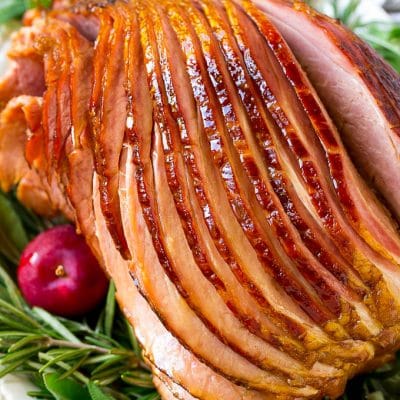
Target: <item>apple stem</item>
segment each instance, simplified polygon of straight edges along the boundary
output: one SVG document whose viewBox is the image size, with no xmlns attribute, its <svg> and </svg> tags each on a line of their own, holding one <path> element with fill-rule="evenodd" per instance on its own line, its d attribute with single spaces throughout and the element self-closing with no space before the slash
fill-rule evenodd
<svg viewBox="0 0 400 400">
<path fill-rule="evenodd" d="M 60 264 L 60 265 L 57 266 L 55 271 L 55 275 L 60 278 L 66 277 L 67 275 L 66 271 L 64 266 Z"/>
</svg>

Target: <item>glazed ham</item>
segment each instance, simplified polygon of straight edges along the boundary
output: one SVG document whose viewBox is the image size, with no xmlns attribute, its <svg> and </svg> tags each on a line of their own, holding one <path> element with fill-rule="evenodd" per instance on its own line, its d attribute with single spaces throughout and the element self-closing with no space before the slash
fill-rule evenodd
<svg viewBox="0 0 400 400">
<path fill-rule="evenodd" d="M 399 77 L 366 45 L 340 25 L 299 3 L 280 0 L 194 0 L 164 1 L 118 0 L 103 3 L 58 1 L 52 11 L 31 13 L 26 19 L 26 26 L 15 34 L 11 53 L 12 66 L 0 83 L 0 183 L 4 191 L 16 186 L 20 200 L 38 213 L 62 213 L 75 223 L 116 285 L 118 302 L 134 327 L 162 399 L 203 400 L 323 399 L 340 397 L 349 378 L 387 362 L 400 347 L 399 120 L 400 116 Z"/>
<path fill-rule="evenodd" d="M 309 76 L 318 93 L 341 132 L 343 139 L 359 170 L 380 193 L 397 217 L 400 218 L 400 191 L 398 183 L 400 179 L 400 125 L 398 105 L 399 101 L 400 80 L 398 74 L 394 71 L 367 45 L 339 24 L 315 12 L 301 2 L 290 2 L 279 0 L 256 0 L 257 4 L 274 22 Z M 321 55 L 320 48 L 328 50 Z"/>
</svg>

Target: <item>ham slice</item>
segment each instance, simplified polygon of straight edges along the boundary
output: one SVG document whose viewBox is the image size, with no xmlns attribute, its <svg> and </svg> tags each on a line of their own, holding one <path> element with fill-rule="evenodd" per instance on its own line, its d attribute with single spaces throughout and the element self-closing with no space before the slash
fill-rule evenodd
<svg viewBox="0 0 400 400">
<path fill-rule="evenodd" d="M 69 206 L 64 196 L 60 194 L 56 187 L 50 185 L 40 167 L 37 159 L 32 159 L 28 162 L 29 157 L 28 152 L 30 147 L 34 142 L 37 152 L 41 147 L 36 138 L 42 135 L 40 123 L 42 111 L 42 98 L 24 95 L 12 99 L 0 114 L 0 173 L 1 189 L 7 191 L 17 185 L 17 196 L 25 206 L 42 215 L 50 217 L 54 216 L 61 211 L 68 219 L 73 219 L 73 211 Z"/>
<path fill-rule="evenodd" d="M 0 111 L 6 104 L 6 103 L 14 97 L 21 95 L 38 96 L 42 96 L 45 88 L 43 69 L 43 59 L 39 56 L 34 48 L 34 43 L 40 33 L 40 27 L 29 26 L 22 28 L 12 36 L 12 42 L 11 49 L 8 54 L 11 61 L 11 65 L 8 71 L 0 81 Z"/>
<path fill-rule="evenodd" d="M 295 1 L 263 0 L 255 2 L 273 21 L 277 26 L 304 68 L 338 127 L 340 133 L 360 171 L 380 192 L 396 216 L 400 217 L 400 192 L 397 183 L 400 179 L 399 164 L 400 157 L 399 114 L 398 109 L 400 80 L 397 73 L 376 54 L 369 46 L 340 24 Z"/>
</svg>

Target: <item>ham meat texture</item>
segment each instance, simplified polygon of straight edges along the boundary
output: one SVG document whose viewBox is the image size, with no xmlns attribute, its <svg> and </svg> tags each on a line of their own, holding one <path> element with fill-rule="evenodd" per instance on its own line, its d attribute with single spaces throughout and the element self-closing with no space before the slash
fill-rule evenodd
<svg viewBox="0 0 400 400">
<path fill-rule="evenodd" d="M 205 400 L 323 399 L 340 397 L 349 378 L 387 363 L 400 346 L 400 78 L 371 48 L 338 23 L 311 10 L 303 2 L 278 0 L 131 0 L 108 2 L 60 1 L 48 12 L 29 12 L 23 28 L 13 36 L 10 69 L 0 82 L 0 181 L 3 191 L 16 187 L 20 200 L 40 214 L 62 213 L 75 223 L 117 286 L 117 298 L 124 313 L 133 325 L 162 399 Z"/>
</svg>

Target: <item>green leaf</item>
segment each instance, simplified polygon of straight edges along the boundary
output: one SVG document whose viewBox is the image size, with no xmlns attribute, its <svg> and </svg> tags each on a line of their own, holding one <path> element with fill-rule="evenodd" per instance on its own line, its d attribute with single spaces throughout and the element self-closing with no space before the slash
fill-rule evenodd
<svg viewBox="0 0 400 400">
<path fill-rule="evenodd" d="M 121 361 L 123 361 L 127 358 L 122 356 L 111 355 L 108 359 L 94 369 L 93 368 L 92 375 L 93 375 L 97 374 L 105 370 L 109 370 L 111 366 L 115 366 L 117 364 L 121 364 Z"/>
<path fill-rule="evenodd" d="M 30 336 L 30 333 L 26 332 L 15 331 L 1 330 L 0 331 L 0 341 L 4 339 L 10 339 L 15 340 L 15 339 L 19 340 L 21 338 L 25 337 Z"/>
<path fill-rule="evenodd" d="M 43 8 L 48 8 L 51 6 L 52 2 L 52 0 L 25 0 L 24 2 L 27 9 L 36 8 L 40 7 Z"/>
<path fill-rule="evenodd" d="M 112 336 L 112 331 L 114 322 L 116 305 L 115 294 L 115 286 L 113 282 L 111 280 L 109 287 L 106 303 L 104 322 L 104 334 L 110 337 Z"/>
<path fill-rule="evenodd" d="M 92 375 L 93 380 L 100 380 L 107 379 L 111 377 L 118 376 L 118 378 L 126 371 L 127 367 L 123 364 L 119 364 L 111 368 L 98 372 L 97 373 Z"/>
<path fill-rule="evenodd" d="M 7 364 L 12 363 L 18 360 L 25 359 L 26 357 L 30 357 L 34 355 L 37 355 L 40 350 L 41 350 L 42 346 L 38 345 L 36 346 L 29 347 L 18 351 L 12 352 L 14 353 L 9 353 L 1 358 L 0 363 L 0 364 L 5 365 Z"/>
<path fill-rule="evenodd" d="M 28 358 L 25 358 L 17 360 L 15 362 L 8 364 L 5 368 L 1 369 L 0 370 L 0 378 L 2 378 L 7 375 L 15 371 L 16 370 L 27 361 Z"/>
<path fill-rule="evenodd" d="M 132 326 L 127 319 L 124 319 L 124 322 L 125 326 L 128 336 L 130 344 L 138 358 L 142 357 L 141 356 L 141 349 L 137 339 L 134 333 L 133 327 Z"/>
<path fill-rule="evenodd" d="M 33 398 L 34 399 L 45 399 L 54 400 L 54 398 L 50 393 L 43 391 L 30 391 L 26 394 L 29 396 Z"/>
<path fill-rule="evenodd" d="M 122 380 L 127 383 L 133 386 L 135 386 L 147 388 L 152 388 L 153 386 L 153 381 L 152 376 L 150 373 L 138 371 L 131 371 L 124 373 L 122 376 Z"/>
<path fill-rule="evenodd" d="M 107 394 L 106 394 L 101 390 L 99 386 L 97 386 L 94 382 L 90 381 L 87 386 L 92 399 L 93 400 L 115 400 L 115 398 Z"/>
<path fill-rule="evenodd" d="M 46 311 L 40 308 L 34 308 L 33 311 L 40 319 L 48 325 L 61 337 L 73 343 L 81 343 L 81 341 L 69 330 L 60 322 L 57 318 Z"/>
<path fill-rule="evenodd" d="M 15 343 L 11 346 L 9 347 L 8 352 L 8 353 L 12 353 L 25 347 L 29 344 L 43 340 L 43 336 L 39 334 L 40 335 L 30 335 L 23 338 Z"/>
<path fill-rule="evenodd" d="M 61 375 L 60 379 L 64 379 L 71 376 L 72 375 L 74 375 L 85 362 L 88 358 L 89 357 L 89 353 L 87 352 L 83 357 L 74 364 L 72 365 L 70 369 L 66 371 Z"/>
<path fill-rule="evenodd" d="M 26 330 L 32 330 L 37 328 L 41 328 L 37 321 L 35 321 L 32 317 L 22 310 L 19 309 L 10 304 L 4 300 L 0 298 L 0 310 L 5 314 L 11 315 L 15 320 L 20 320 L 21 322 L 26 324 L 25 329 Z"/>
<path fill-rule="evenodd" d="M 383 393 L 381 392 L 375 392 L 368 394 L 366 397 L 367 400 L 385 400 L 385 397 Z"/>
<path fill-rule="evenodd" d="M 16 18 L 20 18 L 26 10 L 33 8 L 48 8 L 52 5 L 52 0 L 0 0 L 0 23 L 4 23 Z"/>
<path fill-rule="evenodd" d="M 44 382 L 49 392 L 54 396 L 56 400 L 91 400 L 91 397 L 87 389 L 72 379 L 71 378 L 60 380 L 59 378 L 59 374 L 56 373 L 44 374 Z"/>
<path fill-rule="evenodd" d="M 4 286 L 7 292 L 9 299 L 13 305 L 19 309 L 23 309 L 26 304 L 17 286 L 0 263 L 0 279 Z"/>
<path fill-rule="evenodd" d="M 46 229 L 47 221 L 41 218 L 25 207 L 20 203 L 18 201 L 14 192 L 11 192 L 7 197 L 12 203 L 14 208 L 18 215 L 29 237 L 29 238 L 33 238 Z"/>
<path fill-rule="evenodd" d="M 155 392 L 156 393 L 151 393 L 145 396 L 141 397 L 140 396 L 140 400 L 159 400 L 160 398 L 159 394 Z"/>
<path fill-rule="evenodd" d="M 27 236 L 20 219 L 14 208 L 11 203 L 4 194 L 0 192 L 0 222 L 1 226 L 5 231 L 17 248 L 21 251 L 24 249 L 28 242 Z"/>
<path fill-rule="evenodd" d="M 42 373 L 50 367 L 57 363 L 61 361 L 67 361 L 72 360 L 87 354 L 88 351 L 85 349 L 78 349 L 74 350 L 70 350 L 64 351 L 62 353 L 48 361 L 39 371 L 39 373 Z"/>
<path fill-rule="evenodd" d="M 20 17 L 24 12 L 25 10 L 25 5 L 23 1 L 19 0 L 1 0 L 0 5 L 0 23 L 3 23 L 8 21 L 12 19 Z"/>
<path fill-rule="evenodd" d="M 12 318 L 12 316 L 6 315 L 4 313 L 0 313 L 0 323 L 2 323 L 7 331 L 11 329 L 12 330 L 23 332 L 26 332 L 26 327 L 27 329 L 26 323 L 20 321 L 15 319 L 16 318 Z"/>
<path fill-rule="evenodd" d="M 355 13 L 359 7 L 360 5 L 361 0 L 350 0 L 346 7 L 343 10 L 337 17 L 345 24 L 351 26 L 357 26 L 357 19 L 355 19 Z"/>
<path fill-rule="evenodd" d="M 87 384 L 89 380 L 84 374 L 79 371 L 74 371 L 72 375 L 77 380 L 85 385 Z M 64 371 L 70 371 L 71 369 L 71 365 L 65 362 L 61 361 L 57 362 L 57 367 L 59 367 Z M 42 360 L 49 361 L 53 358 L 46 353 L 39 353 L 39 359 Z"/>
<path fill-rule="evenodd" d="M 382 385 L 389 393 L 396 394 L 400 393 L 400 374 L 396 374 L 382 381 Z"/>
<path fill-rule="evenodd" d="M 12 204 L 3 193 L 0 192 L 0 251 L 4 256 L 15 264 L 18 264 L 20 252 L 24 249 L 28 242 L 28 238 L 21 221 Z M 0 6 L 0 20 L 2 14 Z"/>
</svg>

